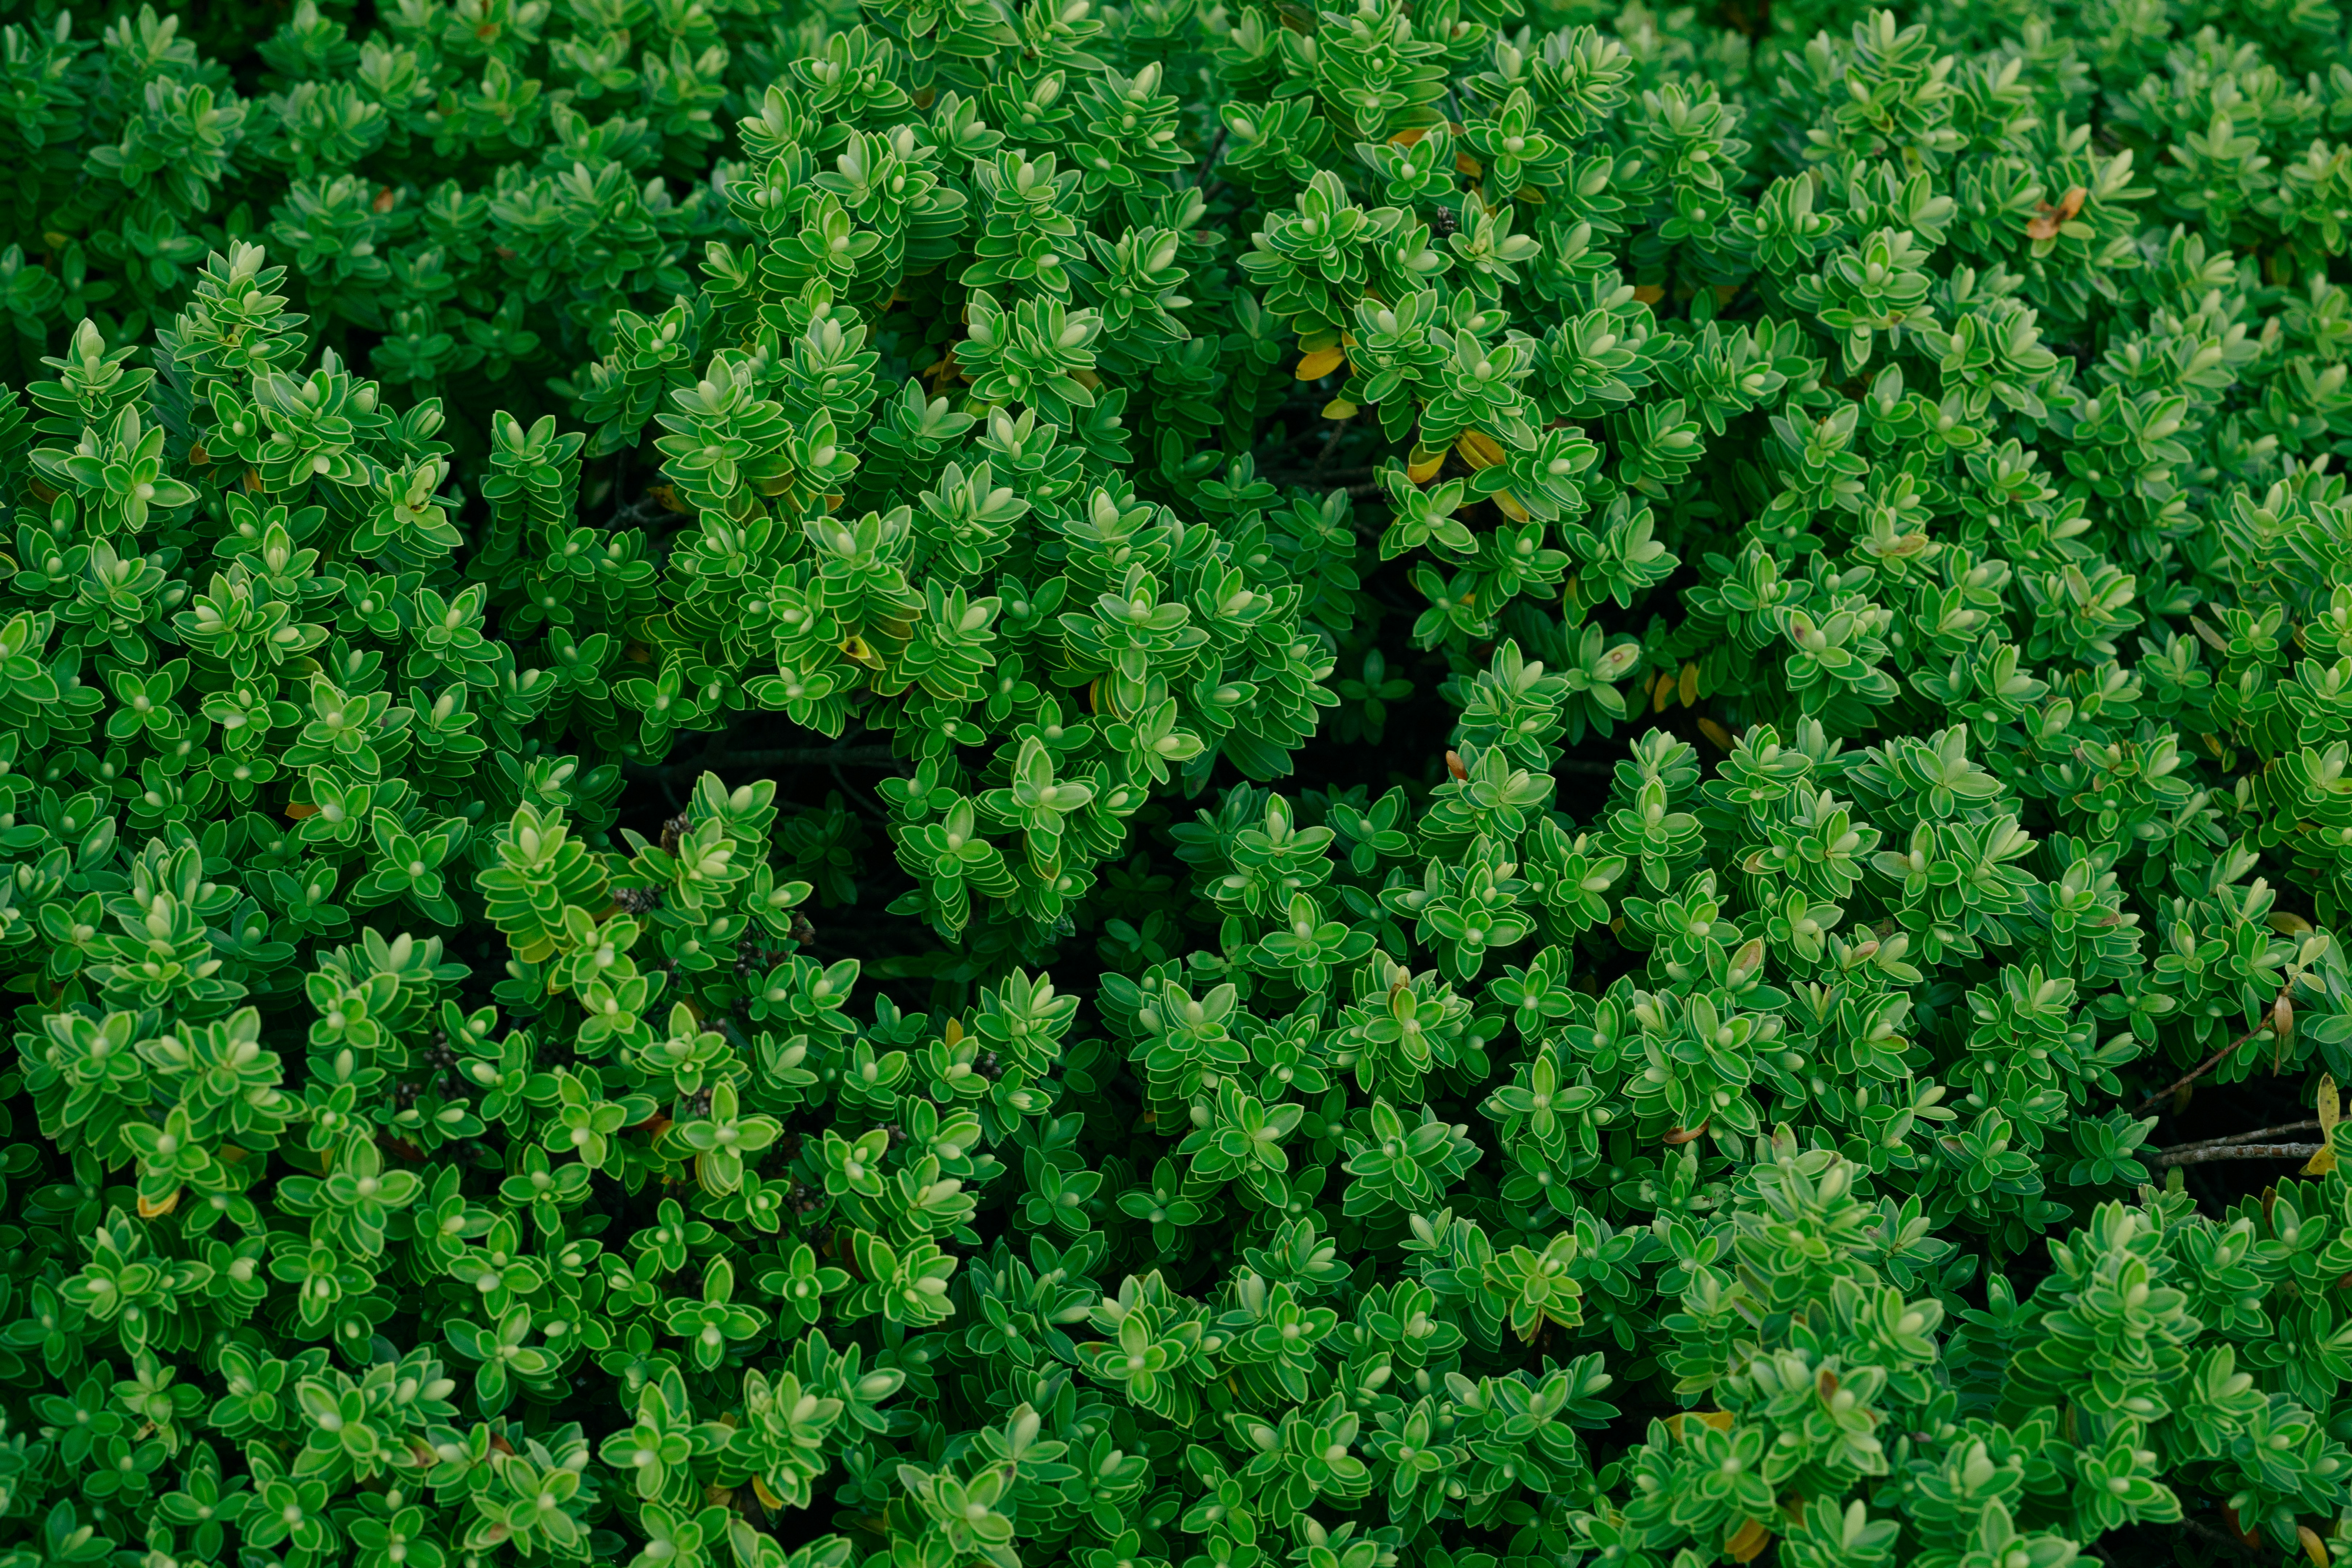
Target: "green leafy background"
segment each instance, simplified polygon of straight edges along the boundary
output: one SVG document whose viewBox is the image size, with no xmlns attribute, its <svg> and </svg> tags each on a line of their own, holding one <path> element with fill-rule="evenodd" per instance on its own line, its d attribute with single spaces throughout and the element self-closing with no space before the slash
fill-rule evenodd
<svg viewBox="0 0 2352 1568">
<path fill-rule="evenodd" d="M 0 1084 L 0 1568 L 455 1568 L 582 1560 L 652 1568 L 2019 1568 L 2352 1559 L 2352 979 L 2335 937 L 2352 891 L 2352 47 L 2326 0 L 1638 5 L 1028 0 L 415 0 L 107 8 L 0 5 L 0 940 L 14 1042 Z"/>
</svg>

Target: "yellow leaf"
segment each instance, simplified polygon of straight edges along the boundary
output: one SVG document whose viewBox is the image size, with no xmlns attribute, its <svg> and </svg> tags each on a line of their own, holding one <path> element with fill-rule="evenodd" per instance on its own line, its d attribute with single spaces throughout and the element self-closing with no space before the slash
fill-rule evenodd
<svg viewBox="0 0 2352 1568">
<path fill-rule="evenodd" d="M 2276 911 L 2268 916 L 2268 921 L 2273 931 L 2282 935 L 2297 936 L 2309 932 L 2314 929 L 2309 921 L 2299 915 L 2287 911 Z"/>
<path fill-rule="evenodd" d="M 1633 296 L 1636 300 L 1647 304 L 1656 304 L 1663 300 L 1664 292 L 1662 286 L 1654 285 L 1643 285 L 1634 288 Z"/>
<path fill-rule="evenodd" d="M 1321 411 L 1322 416 L 1328 419 L 1342 420 L 1354 416 L 1359 411 L 1358 405 L 1343 399 L 1334 398 Z"/>
<path fill-rule="evenodd" d="M 2305 1555 L 2315 1568 L 2329 1568 L 2329 1555 L 2322 1538 L 2308 1526 L 2298 1524 L 2296 1532 L 2298 1541 Z"/>
<path fill-rule="evenodd" d="M 175 1211 L 178 1205 L 183 1189 L 176 1186 L 170 1195 L 160 1203 L 152 1205 L 144 1195 L 140 1196 L 137 1201 L 137 1212 L 142 1219 L 154 1219 L 169 1215 Z"/>
<path fill-rule="evenodd" d="M 1461 436 L 1456 444 L 1466 463 L 1475 470 L 1499 465 L 1505 460 L 1505 450 L 1491 437 L 1479 431 L 1470 429 Z"/>
<path fill-rule="evenodd" d="M 1457 172 L 1475 179 L 1480 178 L 1483 174 L 1483 166 L 1466 152 L 1457 152 L 1455 164 Z"/>
<path fill-rule="evenodd" d="M 763 1480 L 755 1474 L 751 1479 L 752 1490 L 763 1506 L 772 1511 L 780 1510 L 785 1506 L 782 1500 L 774 1495 L 764 1484 Z"/>
<path fill-rule="evenodd" d="M 1297 380 L 1303 382 L 1318 380 L 1337 371 L 1345 362 L 1343 350 L 1335 343 L 1331 346 L 1316 350 L 1303 356 L 1295 373 Z"/>
<path fill-rule="evenodd" d="M 1682 705 L 1687 708 L 1693 706 L 1697 696 L 1698 667 L 1694 663 L 1686 663 L 1680 673 L 1677 689 Z"/>
<path fill-rule="evenodd" d="M 2320 1128 L 2321 1149 L 2304 1166 L 2301 1174 L 2315 1176 L 2325 1174 L 2336 1167 L 2336 1160 L 2331 1137 L 2341 1117 L 2338 1087 L 2331 1075 L 2323 1075 L 2318 1087 L 2316 1111 Z"/>
<path fill-rule="evenodd" d="M 1697 721 L 1698 727 L 1706 739 L 1727 752 L 1734 749 L 1735 740 L 1720 723 L 1711 718 L 1701 716 Z"/>
<path fill-rule="evenodd" d="M 1770 1541 L 1770 1531 L 1760 1521 L 1749 1519 L 1743 1522 L 1739 1529 L 1727 1537 L 1724 1547 L 1736 1562 L 1745 1563 L 1752 1561 L 1762 1552 Z"/>
<path fill-rule="evenodd" d="M 1445 454 L 1443 448 L 1432 454 L 1416 445 L 1408 464 L 1407 472 L 1409 480 L 1416 485 L 1424 485 L 1435 478 L 1443 465 Z"/>
<path fill-rule="evenodd" d="M 1499 509 L 1516 522 L 1526 522 L 1531 521 L 1531 516 L 1511 493 L 1505 491 L 1496 493 L 1493 499 Z"/>
<path fill-rule="evenodd" d="M 1654 712 L 1664 713 L 1672 699 L 1675 677 L 1672 671 L 1661 671 L 1654 683 L 1652 693 Z"/>
</svg>

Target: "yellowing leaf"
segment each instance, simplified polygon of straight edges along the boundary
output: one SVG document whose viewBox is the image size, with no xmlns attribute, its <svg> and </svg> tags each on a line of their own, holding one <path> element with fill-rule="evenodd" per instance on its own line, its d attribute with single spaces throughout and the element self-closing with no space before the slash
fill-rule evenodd
<svg viewBox="0 0 2352 1568">
<path fill-rule="evenodd" d="M 1493 498 L 1498 509 L 1516 522 L 1526 522 L 1531 521 L 1531 516 L 1510 492 L 1503 491 L 1496 494 Z"/>
<path fill-rule="evenodd" d="M 1350 418 L 1359 412 L 1358 405 L 1343 399 L 1334 398 L 1325 405 L 1321 412 L 1323 417 L 1337 420 Z"/>
<path fill-rule="evenodd" d="M 1687 708 L 1694 705 L 1696 698 L 1699 671 L 1696 663 L 1686 663 L 1680 673 L 1677 690 L 1682 705 Z"/>
<path fill-rule="evenodd" d="M 1461 436 L 1456 444 L 1465 461 L 1475 470 L 1499 465 L 1505 460 L 1506 454 L 1498 443 L 1482 432 L 1471 429 Z"/>
<path fill-rule="evenodd" d="M 1760 1554 L 1770 1541 L 1770 1531 L 1760 1521 L 1749 1519 L 1743 1522 L 1739 1529 L 1727 1537 L 1724 1549 L 1738 1563 L 1748 1563 Z"/>
<path fill-rule="evenodd" d="M 2324 1174 L 2336 1168 L 2336 1159 L 2331 1137 L 2341 1118 L 2338 1087 L 2331 1075 L 2322 1075 L 2318 1088 L 2316 1110 L 2319 1125 L 2321 1147 L 2303 1167 L 2302 1174 L 2315 1176 Z"/>
<path fill-rule="evenodd" d="M 1335 373 L 1345 362 L 1343 350 L 1335 343 L 1328 347 L 1316 350 L 1304 355 L 1296 371 L 1296 379 L 1302 382 L 1317 380 Z"/>
<path fill-rule="evenodd" d="M 1415 485 L 1426 484 L 1435 478 L 1443 465 L 1445 454 L 1443 449 L 1432 454 L 1416 445 L 1407 467 L 1408 479 Z"/>
<path fill-rule="evenodd" d="M 1643 285 L 1635 288 L 1633 291 L 1633 298 L 1642 303 L 1655 305 L 1664 299 L 1664 290 L 1661 285 Z"/>
</svg>

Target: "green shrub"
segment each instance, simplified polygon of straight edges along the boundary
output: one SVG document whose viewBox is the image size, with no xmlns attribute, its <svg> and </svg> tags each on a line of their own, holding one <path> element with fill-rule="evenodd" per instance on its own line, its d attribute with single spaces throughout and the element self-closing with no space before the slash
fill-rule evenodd
<svg viewBox="0 0 2352 1568">
<path fill-rule="evenodd" d="M 1992 1568 L 2352 1559 L 2352 976 L 2331 933 L 2352 900 L 2352 50 L 2329 4 L 1608 8 L 1566 0 L 1363 0 L 1360 6 L 903 0 L 782 13 L 754 0 L 418 0 L 101 13 L 0 0 L 0 935 L 16 1045 L 0 1096 L 0 1568 L 477 1568 L 549 1558 L 662 1568 Z"/>
</svg>

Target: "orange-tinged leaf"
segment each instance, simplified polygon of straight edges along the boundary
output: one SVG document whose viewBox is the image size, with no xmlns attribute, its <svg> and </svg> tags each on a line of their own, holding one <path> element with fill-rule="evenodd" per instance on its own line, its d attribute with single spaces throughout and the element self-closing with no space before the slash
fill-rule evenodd
<svg viewBox="0 0 2352 1568">
<path fill-rule="evenodd" d="M 1633 298 L 1638 301 L 1647 304 L 1655 305 L 1664 299 L 1664 288 L 1659 285 L 1643 285 L 1635 288 L 1633 291 Z"/>
<path fill-rule="evenodd" d="M 1336 344 L 1308 353 L 1302 357 L 1295 374 L 1298 382 L 1313 381 L 1333 374 L 1345 363 L 1344 351 Z"/>
<path fill-rule="evenodd" d="M 1685 1421 L 1694 1420 L 1718 1433 L 1728 1433 L 1736 1423 L 1732 1413 L 1719 1410 L 1706 1410 L 1677 1413 L 1665 1417 L 1665 1423 L 1671 1435 L 1678 1438 L 1684 1437 L 1683 1426 Z"/>
<path fill-rule="evenodd" d="M 1430 127 L 1418 126 L 1406 129 L 1399 132 L 1391 139 L 1391 144 L 1401 146 L 1409 146 L 1415 145 L 1428 134 Z"/>
<path fill-rule="evenodd" d="M 1455 165 L 1457 172 L 1475 179 L 1483 177 L 1483 166 L 1466 152 L 1457 152 Z"/>
<path fill-rule="evenodd" d="M 751 1479 L 751 1489 L 763 1506 L 772 1511 L 780 1510 L 785 1506 L 783 1501 L 768 1489 L 760 1477 L 755 1474 Z"/>
<path fill-rule="evenodd" d="M 1705 737 L 1727 753 L 1734 749 L 1735 740 L 1726 728 L 1712 718 L 1702 716 L 1697 721 L 1698 727 Z"/>
<path fill-rule="evenodd" d="M 1729 1534 L 1725 1541 L 1725 1550 L 1738 1563 L 1749 1563 L 1761 1553 L 1771 1539 L 1769 1530 L 1760 1521 L 1752 1518 L 1744 1521 L 1738 1530 Z"/>
<path fill-rule="evenodd" d="M 284 809 L 284 814 L 289 820 L 299 821 L 318 814 L 320 807 L 314 804 L 298 803 L 289 803 Z"/>
<path fill-rule="evenodd" d="M 2224 1520 L 2231 1532 L 2250 1548 L 2260 1550 L 2260 1538 L 2242 1526 L 2235 1508 L 2225 1504 L 2222 1510 Z"/>
<path fill-rule="evenodd" d="M 169 1215 L 176 1210 L 184 1189 L 175 1187 L 169 1196 L 158 1204 L 152 1204 L 142 1194 L 137 1199 L 137 1212 L 142 1219 L 153 1219 Z"/>
<path fill-rule="evenodd" d="M 1457 449 L 1463 453 L 1465 461 L 1475 470 L 1502 464 L 1506 457 L 1505 451 L 1494 438 L 1477 430 L 1465 431 L 1457 442 Z"/>
<path fill-rule="evenodd" d="M 2028 221 L 2025 230 L 2030 237 L 2036 240 L 2054 239 L 2063 224 L 2073 219 L 2078 213 L 2087 194 L 2085 187 L 2077 185 L 2069 188 L 2055 206 L 2046 203 L 2038 204 L 2036 216 Z"/>
<path fill-rule="evenodd" d="M 1436 477 L 1444 463 L 1445 452 L 1427 453 L 1416 447 L 1407 468 L 1409 481 L 1416 485 L 1425 485 Z"/>
<path fill-rule="evenodd" d="M 1696 697 L 1699 671 L 1696 662 L 1686 663 L 1680 673 L 1676 689 L 1682 705 L 1687 708 L 1694 705 Z"/>
<path fill-rule="evenodd" d="M 1678 1146 L 1689 1143 L 1705 1135 L 1711 1124 L 1711 1118 L 1693 1129 L 1675 1128 L 1662 1137 L 1662 1142 L 1669 1146 Z"/>
</svg>

